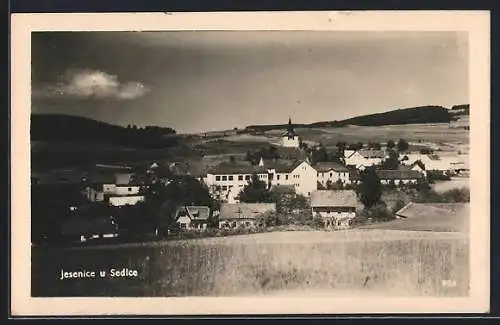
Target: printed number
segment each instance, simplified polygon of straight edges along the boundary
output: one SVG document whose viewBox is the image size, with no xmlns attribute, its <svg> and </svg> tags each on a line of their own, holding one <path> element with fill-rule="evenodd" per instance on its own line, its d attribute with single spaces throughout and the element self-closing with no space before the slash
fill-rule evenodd
<svg viewBox="0 0 500 325">
<path fill-rule="evenodd" d="M 449 287 L 455 287 L 456 285 L 456 281 L 454 280 L 442 280 L 442 286 Z"/>
</svg>

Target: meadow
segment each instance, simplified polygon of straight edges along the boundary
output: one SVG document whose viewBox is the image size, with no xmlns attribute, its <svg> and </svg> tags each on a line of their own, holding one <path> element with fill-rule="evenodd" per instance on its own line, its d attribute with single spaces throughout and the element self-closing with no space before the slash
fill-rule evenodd
<svg viewBox="0 0 500 325">
<path fill-rule="evenodd" d="M 32 248 L 32 296 L 127 296 L 131 297 L 156 296 L 231 296 L 315 292 L 319 291 L 331 293 L 358 293 L 409 296 L 462 296 L 468 293 L 468 266 L 469 246 L 468 237 L 461 233 L 451 233 L 386 230 L 380 229 L 372 230 L 355 229 L 335 232 L 313 231 L 280 232 L 174 241 L 75 248 Z M 125 268 L 138 270 L 139 277 L 133 278 L 60 279 L 61 269 L 65 271 L 92 270 L 111 270 Z"/>
</svg>

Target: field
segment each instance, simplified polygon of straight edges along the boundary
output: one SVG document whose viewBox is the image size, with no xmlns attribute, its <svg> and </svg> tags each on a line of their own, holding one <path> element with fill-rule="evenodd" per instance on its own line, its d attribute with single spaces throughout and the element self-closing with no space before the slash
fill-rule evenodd
<svg viewBox="0 0 500 325">
<path fill-rule="evenodd" d="M 378 229 L 329 232 L 299 231 L 295 232 L 281 232 L 139 244 L 64 249 L 34 248 L 32 252 L 32 296 L 231 296 L 273 294 L 301 294 L 305 292 L 373 294 L 421 296 L 454 296 L 467 295 L 468 281 L 468 239 L 466 234 L 391 230 Z M 138 270 L 139 277 L 129 279 L 119 278 L 68 279 L 60 280 L 61 268 L 65 271 L 94 270 L 108 270 L 112 268 L 119 269 L 126 268 Z"/>
<path fill-rule="evenodd" d="M 432 187 L 436 192 L 441 193 L 456 188 L 470 188 L 470 178 L 456 177 L 448 181 L 439 181 L 432 185 Z"/>
</svg>

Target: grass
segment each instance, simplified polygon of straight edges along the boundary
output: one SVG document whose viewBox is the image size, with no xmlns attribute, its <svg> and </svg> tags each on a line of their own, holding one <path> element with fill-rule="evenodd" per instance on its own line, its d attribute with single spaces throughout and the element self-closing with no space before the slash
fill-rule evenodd
<svg viewBox="0 0 500 325">
<path fill-rule="evenodd" d="M 34 296 L 223 296 L 271 294 L 282 292 L 297 292 L 321 290 L 330 292 L 357 291 L 368 293 L 378 292 L 383 294 L 447 296 L 466 295 L 468 286 L 468 239 L 459 233 L 445 233 L 378 230 L 352 230 L 341 232 L 315 232 L 311 231 L 283 232 L 139 244 L 63 249 L 38 248 L 33 250 L 32 287 Z M 137 269 L 140 276 L 134 279 L 97 279 L 59 280 L 60 270 L 75 271 L 83 268 L 106 269 L 115 267 Z M 456 287 L 444 287 L 442 281 L 453 279 L 456 283 Z"/>
</svg>

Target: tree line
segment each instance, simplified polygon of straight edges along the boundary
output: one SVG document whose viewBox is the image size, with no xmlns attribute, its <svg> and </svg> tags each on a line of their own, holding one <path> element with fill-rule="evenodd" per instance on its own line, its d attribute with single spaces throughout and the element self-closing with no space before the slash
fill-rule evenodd
<svg viewBox="0 0 500 325">
<path fill-rule="evenodd" d="M 83 117 L 55 114 L 32 114 L 31 119 L 31 141 L 37 141 L 60 142 L 74 142 L 103 143 L 139 148 L 159 148 L 172 146 L 178 144 L 178 138 L 174 129 L 167 127 L 150 126 L 140 127 L 133 125 L 126 127 L 119 126 L 106 123 Z"/>
</svg>

